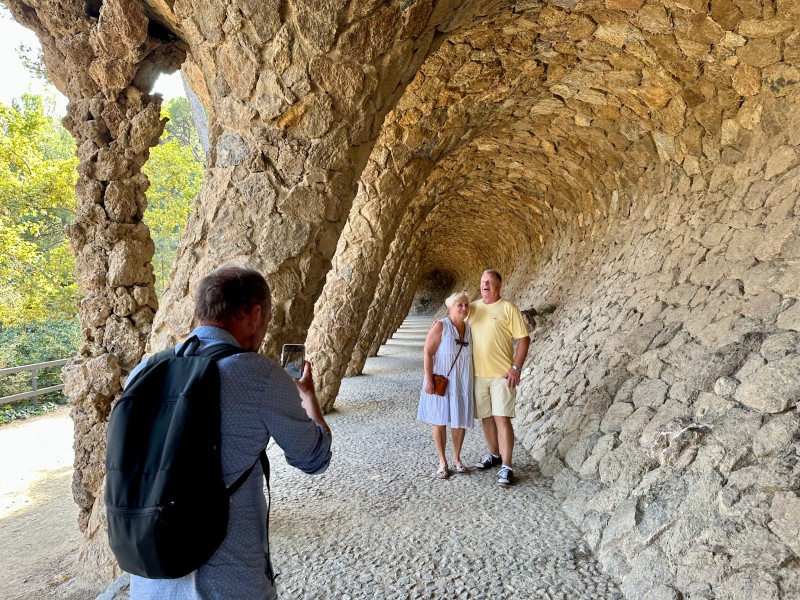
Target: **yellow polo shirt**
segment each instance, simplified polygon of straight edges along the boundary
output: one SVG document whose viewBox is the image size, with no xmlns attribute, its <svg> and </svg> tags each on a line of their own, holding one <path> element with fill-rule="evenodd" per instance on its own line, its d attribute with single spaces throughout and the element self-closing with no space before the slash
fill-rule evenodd
<svg viewBox="0 0 800 600">
<path fill-rule="evenodd" d="M 480 377 L 501 377 L 505 375 L 513 363 L 513 340 L 527 337 L 529 334 L 521 313 L 516 305 L 502 298 L 495 303 L 485 304 L 481 298 L 471 304 L 468 319 L 472 330 L 474 375 Z"/>
</svg>

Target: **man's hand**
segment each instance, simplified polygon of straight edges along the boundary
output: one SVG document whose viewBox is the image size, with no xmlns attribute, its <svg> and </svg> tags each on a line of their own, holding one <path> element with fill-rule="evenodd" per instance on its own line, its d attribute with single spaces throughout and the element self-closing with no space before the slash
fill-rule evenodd
<svg viewBox="0 0 800 600">
<path fill-rule="evenodd" d="M 302 401 L 302 405 L 310 419 L 322 426 L 330 435 L 331 431 L 323 416 L 316 397 L 311 367 L 309 361 L 304 361 L 303 372 L 300 379 L 294 381 Z"/>
<path fill-rule="evenodd" d="M 512 366 L 504 376 L 507 382 L 508 389 L 515 389 L 519 384 L 521 375 L 519 371 L 515 370 Z"/>
<path fill-rule="evenodd" d="M 302 398 L 304 398 L 308 395 L 313 395 L 315 398 L 315 392 L 311 366 L 308 361 L 304 361 L 302 374 L 300 379 L 294 381 Z"/>
</svg>

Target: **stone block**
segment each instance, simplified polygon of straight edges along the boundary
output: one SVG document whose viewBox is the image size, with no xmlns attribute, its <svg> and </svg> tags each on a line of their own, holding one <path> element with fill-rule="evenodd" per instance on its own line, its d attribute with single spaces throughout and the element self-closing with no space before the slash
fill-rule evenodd
<svg viewBox="0 0 800 600">
<path fill-rule="evenodd" d="M 756 457 L 761 458 L 783 450 L 790 445 L 792 441 L 800 432 L 800 420 L 797 415 L 790 412 L 772 416 L 756 433 L 753 438 L 753 452 Z"/>
<path fill-rule="evenodd" d="M 800 497 L 794 492 L 789 491 L 776 493 L 773 499 L 770 513 L 771 521 L 769 525 L 770 530 L 785 544 L 789 547 L 796 557 L 800 557 Z"/>
<path fill-rule="evenodd" d="M 692 401 L 696 398 L 698 394 L 697 390 L 691 388 L 683 381 L 679 380 L 671 384 L 668 394 L 669 398 L 677 400 L 683 403 L 687 403 Z"/>
<path fill-rule="evenodd" d="M 718 597 L 723 597 L 732 600 L 780 600 L 782 597 L 777 579 L 772 573 L 766 573 L 757 569 L 748 569 L 734 574 L 722 581 L 715 587 L 718 591 Z"/>
<path fill-rule="evenodd" d="M 664 327 L 663 323 L 659 321 L 653 321 L 631 332 L 625 339 L 622 346 L 623 350 L 634 356 L 640 355 L 645 352 L 652 341 L 661 331 Z"/>
<path fill-rule="evenodd" d="M 656 412 L 652 419 L 645 427 L 640 437 L 639 444 L 644 447 L 650 447 L 656 437 L 663 432 L 665 427 L 671 423 L 681 421 L 687 417 L 687 407 L 681 403 L 674 400 L 667 400 Z"/>
<path fill-rule="evenodd" d="M 714 394 L 718 396 L 729 398 L 733 396 L 739 384 L 738 380 L 732 377 L 721 377 L 714 383 Z"/>
<path fill-rule="evenodd" d="M 774 320 L 780 312 L 781 308 L 781 299 L 779 295 L 771 291 L 766 291 L 753 298 L 748 297 L 742 307 L 742 311 L 745 316 L 762 319 L 768 322 Z M 800 320 L 798 323 L 798 330 L 800 330 Z"/>
<path fill-rule="evenodd" d="M 750 490 L 771 493 L 796 489 L 800 482 L 800 474 L 792 471 L 795 467 L 792 463 L 792 458 L 779 454 L 767 458 L 751 466 L 743 467 L 729 474 L 727 485 L 734 486 L 743 493 Z"/>
<path fill-rule="evenodd" d="M 584 520 L 586 513 L 592 510 L 591 499 L 603 486 L 598 482 L 578 481 L 562 491 L 564 500 L 562 504 L 562 508 L 569 518 L 575 523 L 580 523 Z M 562 471 L 569 471 L 567 468 Z"/>
<path fill-rule="evenodd" d="M 694 411 L 694 418 L 701 423 L 714 423 L 737 405 L 734 402 L 719 395 L 701 391 L 693 407 Z"/>
<path fill-rule="evenodd" d="M 584 537 L 593 552 L 597 552 L 601 542 L 602 534 L 608 521 L 608 517 L 606 515 L 593 511 L 588 513 L 581 524 L 581 528 L 584 533 Z"/>
<path fill-rule="evenodd" d="M 663 381 L 659 379 L 644 379 L 636 388 L 633 393 L 633 403 L 636 408 L 647 407 L 656 409 L 663 404 L 666 397 L 669 386 Z"/>
<path fill-rule="evenodd" d="M 731 535 L 729 551 L 731 555 L 731 568 L 736 569 L 751 568 L 768 570 L 779 567 L 791 558 L 792 552 L 777 537 L 766 528 L 751 524 L 744 530 Z M 798 532 L 797 527 L 790 527 L 790 531 Z M 779 511 L 783 509 L 784 505 L 779 505 Z M 785 516 L 799 516 L 795 514 Z M 781 513 L 782 518 L 786 513 Z"/>
<path fill-rule="evenodd" d="M 782 412 L 795 406 L 800 395 L 800 356 L 795 355 L 782 358 L 763 366 L 744 379 L 735 394 L 736 400 L 747 406 L 763 412 L 776 413 Z"/>
<path fill-rule="evenodd" d="M 605 433 L 611 433 L 620 431 L 625 420 L 634 410 L 634 406 L 627 402 L 615 402 L 607 411 L 600 425 L 600 430 Z"/>
<path fill-rule="evenodd" d="M 598 475 L 598 469 L 599 463 L 603 456 L 617 447 L 618 443 L 616 435 L 612 434 L 608 434 L 599 438 L 590 452 L 590 455 L 580 467 L 579 473 L 582 478 L 587 479 L 595 479 Z"/>
<path fill-rule="evenodd" d="M 763 342 L 759 353 L 770 363 L 774 362 L 791 354 L 800 354 L 800 334 L 793 332 L 784 332 L 768 336 Z"/>
<path fill-rule="evenodd" d="M 603 533 L 601 547 L 617 542 L 634 531 L 638 520 L 637 500 L 634 498 L 630 498 L 623 503 L 610 517 L 606 528 Z"/>
<path fill-rule="evenodd" d="M 631 571 L 622 581 L 621 588 L 627 600 L 650 600 L 649 591 L 673 583 L 675 578 L 668 560 L 661 549 L 656 545 L 652 545 L 633 557 L 630 563 Z"/>
<path fill-rule="evenodd" d="M 637 442 L 640 436 L 645 427 L 650 421 L 655 412 L 652 408 L 644 406 L 634 410 L 634 411 L 622 424 L 619 435 L 619 439 L 624 442 Z"/>
<path fill-rule="evenodd" d="M 702 421 L 709 424 L 713 432 L 713 438 L 723 444 L 729 452 L 737 452 L 749 450 L 753 435 L 761 428 L 763 413 L 751 410 L 734 403 L 733 407 L 723 416 L 712 422 Z"/>
<path fill-rule="evenodd" d="M 598 432 L 594 432 L 583 430 L 579 437 L 567 451 L 564 457 L 564 461 L 569 468 L 576 472 L 578 472 L 597 440 L 602 435 Z"/>
<path fill-rule="evenodd" d="M 796 302 L 780 314 L 777 319 L 777 326 L 783 329 L 790 329 L 794 331 L 800 331 L 800 302 Z"/>
</svg>

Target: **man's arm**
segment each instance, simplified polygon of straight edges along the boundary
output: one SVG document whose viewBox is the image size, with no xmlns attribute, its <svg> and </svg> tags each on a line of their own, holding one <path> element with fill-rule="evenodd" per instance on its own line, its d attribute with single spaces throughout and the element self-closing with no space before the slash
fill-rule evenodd
<svg viewBox="0 0 800 600">
<path fill-rule="evenodd" d="M 505 375 L 509 389 L 515 389 L 519 384 L 521 373 L 521 369 L 528 353 L 530 342 L 530 336 L 526 336 L 518 339 L 514 358 L 512 366 Z"/>
</svg>

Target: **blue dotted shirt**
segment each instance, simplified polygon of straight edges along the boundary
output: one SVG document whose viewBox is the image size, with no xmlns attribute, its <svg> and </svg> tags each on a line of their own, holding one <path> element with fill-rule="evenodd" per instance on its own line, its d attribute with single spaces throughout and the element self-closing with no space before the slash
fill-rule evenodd
<svg viewBox="0 0 800 600">
<path fill-rule="evenodd" d="M 269 558 L 265 528 L 267 508 L 263 487 L 263 472 L 257 456 L 272 437 L 281 448 L 289 464 L 309 474 L 323 473 L 331 460 L 330 438 L 322 428 L 308 418 L 293 380 L 276 364 L 260 354 L 251 352 L 231 356 L 218 361 L 221 383 L 221 403 L 222 467 L 226 485 L 230 485 L 255 462 L 253 472 L 232 498 L 227 535 L 222 544 L 208 562 L 193 573 L 178 579 L 149 579 L 137 576 L 131 576 L 131 600 L 213 600 L 229 598 L 240 600 L 272 600 L 278 596 L 267 576 Z M 227 331 L 213 326 L 200 326 L 192 332 L 205 345 L 223 342 L 239 346 Z"/>
</svg>

